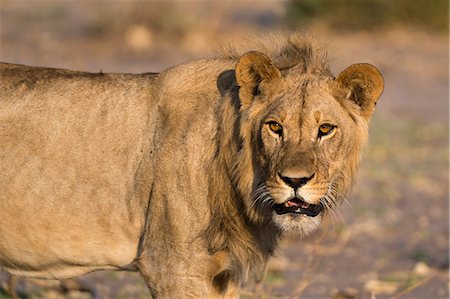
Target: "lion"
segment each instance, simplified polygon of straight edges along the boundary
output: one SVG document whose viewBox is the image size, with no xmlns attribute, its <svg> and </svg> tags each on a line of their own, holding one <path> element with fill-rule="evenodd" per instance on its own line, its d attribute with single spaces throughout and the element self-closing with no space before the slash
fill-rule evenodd
<svg viewBox="0 0 450 299">
<path fill-rule="evenodd" d="M 320 227 L 322 220 L 340 205 L 354 181 L 362 149 L 367 139 L 369 121 L 383 90 L 383 78 L 375 66 L 365 63 L 352 64 L 335 78 L 330 70 L 326 50 L 312 39 L 292 34 L 268 37 L 240 48 L 231 48 L 212 58 L 196 60 L 172 67 L 160 73 L 128 74 L 92 73 L 1 63 L 0 103 L 0 263 L 6 271 L 18 276 L 55 279 L 75 277 L 96 270 L 139 270 L 154 298 L 232 298 L 238 296 L 238 289 L 249 282 L 262 279 L 268 260 L 274 253 L 281 238 L 288 233 L 306 236 Z"/>
</svg>

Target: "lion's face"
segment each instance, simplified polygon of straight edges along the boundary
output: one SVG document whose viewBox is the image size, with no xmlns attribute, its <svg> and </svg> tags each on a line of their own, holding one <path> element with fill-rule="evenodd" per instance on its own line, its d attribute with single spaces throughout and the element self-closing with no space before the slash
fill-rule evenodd
<svg viewBox="0 0 450 299">
<path fill-rule="evenodd" d="M 259 173 L 253 198 L 259 204 L 270 203 L 276 223 L 285 230 L 299 230 L 305 233 L 318 227 L 325 209 L 333 209 L 345 193 L 336 182 L 347 162 L 346 158 L 354 156 L 353 152 L 360 150 L 355 145 L 354 135 L 359 129 L 343 106 L 333 97 L 329 82 L 317 77 L 305 77 L 298 81 L 298 77 L 288 76 L 276 84 L 268 94 L 270 98 L 266 98 L 265 87 L 261 85 L 261 93 L 254 104 L 267 106 L 262 111 L 259 128 L 256 139 L 260 142 L 253 142 L 253 151 L 258 159 Z"/>
<path fill-rule="evenodd" d="M 275 77 L 268 80 L 262 77 L 257 85 L 252 85 L 251 93 L 252 99 L 245 106 L 245 97 L 250 95 L 244 90 L 240 91 L 241 101 L 244 97 L 241 135 L 248 139 L 248 143 L 251 148 L 253 172 L 250 201 L 246 204 L 250 214 L 263 213 L 270 218 L 284 231 L 294 231 L 304 235 L 316 229 L 320 224 L 324 213 L 334 214 L 337 207 L 343 199 L 354 178 L 359 159 L 360 150 L 366 139 L 368 117 L 364 115 L 363 104 L 351 99 L 351 90 L 339 83 L 342 78 L 335 80 L 329 76 L 299 73 L 295 69 L 284 74 L 275 71 Z M 238 83 L 241 69 L 237 68 Z M 363 100 L 362 95 L 358 94 L 357 100 Z M 366 109 L 373 109 L 374 103 Z M 246 84 L 241 80 L 241 88 Z"/>
</svg>

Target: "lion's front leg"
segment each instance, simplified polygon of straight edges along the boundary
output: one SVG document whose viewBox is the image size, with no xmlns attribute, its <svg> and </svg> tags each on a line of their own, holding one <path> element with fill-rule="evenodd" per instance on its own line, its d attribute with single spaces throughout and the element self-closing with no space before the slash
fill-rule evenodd
<svg viewBox="0 0 450 299">
<path fill-rule="evenodd" d="M 149 288 L 153 298 L 239 298 L 238 290 L 231 281 L 231 279 L 224 268 L 227 261 L 223 254 L 210 255 L 206 254 L 189 254 L 189 256 L 184 256 L 180 253 L 178 257 L 173 256 L 169 258 L 167 255 L 162 259 L 155 259 L 156 255 L 153 252 L 149 254 L 144 251 L 139 259 L 139 270 Z"/>
</svg>

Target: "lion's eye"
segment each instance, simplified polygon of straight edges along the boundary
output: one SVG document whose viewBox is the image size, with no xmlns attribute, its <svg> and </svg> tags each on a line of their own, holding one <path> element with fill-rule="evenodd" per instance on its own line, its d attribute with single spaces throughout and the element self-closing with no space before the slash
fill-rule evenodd
<svg viewBox="0 0 450 299">
<path fill-rule="evenodd" d="M 270 130 L 274 133 L 280 136 L 282 136 L 283 132 L 283 126 L 278 123 L 274 121 L 271 121 L 267 123 L 267 124 Z"/>
<path fill-rule="evenodd" d="M 334 131 L 335 127 L 335 126 L 328 124 L 324 124 L 319 127 L 319 138 L 330 134 Z"/>
</svg>

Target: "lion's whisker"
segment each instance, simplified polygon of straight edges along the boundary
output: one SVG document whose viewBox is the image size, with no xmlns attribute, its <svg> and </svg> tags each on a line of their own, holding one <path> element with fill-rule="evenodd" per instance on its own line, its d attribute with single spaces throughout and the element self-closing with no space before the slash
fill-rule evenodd
<svg viewBox="0 0 450 299">
<path fill-rule="evenodd" d="M 324 201 L 321 201 L 325 208 L 330 214 L 331 217 L 330 217 L 333 223 L 333 225 L 336 225 L 337 217 L 333 209 L 333 208 L 330 207 L 330 200 L 326 195 L 324 199 Z"/>
<path fill-rule="evenodd" d="M 272 206 L 273 204 L 273 200 L 267 187 L 265 184 L 261 184 L 257 186 L 253 192 L 253 200 L 251 204 L 250 208 L 255 208 L 255 207 L 263 209 L 267 209 L 267 208 Z"/>
</svg>

